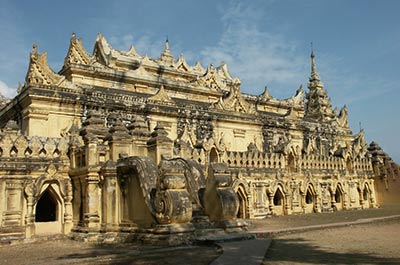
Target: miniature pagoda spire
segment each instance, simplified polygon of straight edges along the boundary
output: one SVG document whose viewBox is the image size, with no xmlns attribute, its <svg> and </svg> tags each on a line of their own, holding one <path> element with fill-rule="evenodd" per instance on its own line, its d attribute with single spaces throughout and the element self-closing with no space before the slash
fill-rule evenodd
<svg viewBox="0 0 400 265">
<path fill-rule="evenodd" d="M 315 119 L 320 121 L 332 119 L 335 116 L 332 110 L 331 101 L 327 95 L 327 91 L 325 90 L 322 82 L 317 71 L 316 66 L 314 51 L 312 49 L 311 56 L 311 72 L 308 85 L 309 91 L 306 95 L 306 117 L 309 118 Z"/>
<path fill-rule="evenodd" d="M 161 55 L 160 60 L 165 63 L 168 64 L 172 65 L 174 58 L 170 51 L 169 46 L 169 42 L 167 37 L 165 44 L 165 48 L 162 54 Z"/>
<path fill-rule="evenodd" d="M 312 80 L 316 80 L 320 81 L 320 78 L 316 68 L 315 57 L 314 53 L 312 50 L 311 57 L 311 72 L 310 81 Z"/>
</svg>

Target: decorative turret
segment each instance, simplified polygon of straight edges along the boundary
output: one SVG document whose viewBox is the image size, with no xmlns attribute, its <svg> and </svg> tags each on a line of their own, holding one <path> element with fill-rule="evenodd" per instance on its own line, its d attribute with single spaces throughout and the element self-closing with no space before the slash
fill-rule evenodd
<svg viewBox="0 0 400 265">
<path fill-rule="evenodd" d="M 105 127 L 104 120 L 101 116 L 101 114 L 93 110 L 88 113 L 86 121 L 83 122 L 82 127 L 80 131 L 80 135 L 84 138 L 85 141 L 90 141 L 94 139 L 95 138 L 102 140 L 106 137 L 108 133 L 108 129 Z"/>
<path fill-rule="evenodd" d="M 335 116 L 332 110 L 331 102 L 327 95 L 327 91 L 324 88 L 316 68 L 315 57 L 313 50 L 311 56 L 311 73 L 308 85 L 309 91 L 306 95 L 306 117 L 308 118 L 315 119 L 321 121 L 330 120 Z"/>
</svg>

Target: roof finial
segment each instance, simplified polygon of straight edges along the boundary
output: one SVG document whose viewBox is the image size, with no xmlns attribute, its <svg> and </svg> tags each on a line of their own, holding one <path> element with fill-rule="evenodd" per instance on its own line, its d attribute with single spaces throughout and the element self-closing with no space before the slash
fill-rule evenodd
<svg viewBox="0 0 400 265">
<path fill-rule="evenodd" d="M 311 46 L 311 56 L 314 56 L 313 47 L 313 43 L 312 40 L 310 44 Z"/>
<path fill-rule="evenodd" d="M 161 55 L 161 61 L 165 62 L 169 64 L 172 64 L 174 59 L 169 49 L 169 45 L 168 36 L 167 36 L 165 44 L 165 48 L 162 54 Z"/>
<path fill-rule="evenodd" d="M 314 80 L 320 80 L 320 78 L 317 71 L 316 67 L 315 58 L 313 47 L 313 43 L 311 41 L 311 72 L 310 81 L 311 79 Z"/>
<path fill-rule="evenodd" d="M 168 34 L 166 37 L 165 47 L 165 51 L 169 51 L 169 45 Z"/>
<path fill-rule="evenodd" d="M 37 55 L 38 52 L 37 45 L 36 41 L 35 41 L 32 46 L 31 54 L 30 52 L 31 58 L 33 57 L 31 56 Z"/>
</svg>

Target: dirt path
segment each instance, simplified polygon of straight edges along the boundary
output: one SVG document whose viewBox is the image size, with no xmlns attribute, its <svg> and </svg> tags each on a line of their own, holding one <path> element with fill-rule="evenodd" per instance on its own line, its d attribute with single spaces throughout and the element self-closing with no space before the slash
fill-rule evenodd
<svg viewBox="0 0 400 265">
<path fill-rule="evenodd" d="M 400 264 L 400 217 L 394 219 L 366 224 L 287 234 L 274 237 L 263 264 L 396 264 Z M 209 264 L 222 254 L 221 250 L 215 246 L 192 246 L 169 248 L 152 247 L 133 244 L 109 245 L 101 245 L 65 240 L 52 240 L 54 241 L 38 242 L 14 245 L 0 247 L 0 265 L 5 264 L 21 265 L 26 264 L 53 264 L 57 265 L 72 264 L 76 265 L 81 264 L 168 264 L 193 264 L 198 265 Z M 253 220 L 251 226 L 257 228 L 282 229 L 292 227 L 354 221 L 359 219 L 400 214 L 400 207 L 394 208 L 373 209 L 361 211 L 347 211 L 323 214 L 315 214 L 275 217 L 262 220 Z"/>
<path fill-rule="evenodd" d="M 279 264 L 400 264 L 400 219 L 398 218 L 380 223 L 375 223 L 314 231 L 278 236 L 274 238 L 270 247 L 264 260 L 264 265 L 270 264 L 274 265 Z"/>
<path fill-rule="evenodd" d="M 98 265 L 109 264 L 138 264 L 142 265 L 171 264 L 194 264 L 198 265 L 209 264 L 222 253 L 216 246 L 206 247 L 205 246 L 199 247 L 185 247 L 165 248 L 145 247 L 132 244 L 110 245 L 99 245 L 67 240 L 61 240 L 50 242 L 40 242 L 0 247 L 0 264 L 7 264 L 20 265 L 27 264 L 44 265 L 50 264 L 54 265 L 77 264 L 94 264 Z"/>
</svg>

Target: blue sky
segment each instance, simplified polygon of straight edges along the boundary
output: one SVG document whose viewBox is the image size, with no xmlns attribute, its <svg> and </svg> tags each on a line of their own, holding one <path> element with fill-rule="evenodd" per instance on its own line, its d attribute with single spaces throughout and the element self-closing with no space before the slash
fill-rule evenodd
<svg viewBox="0 0 400 265">
<path fill-rule="evenodd" d="M 132 43 L 138 52 L 153 57 L 159 57 L 168 35 L 171 50 L 176 58 L 182 53 L 192 66 L 198 59 L 204 67 L 211 63 L 218 66 L 222 61 L 227 63 L 232 75 L 241 79 L 243 92 L 260 95 L 265 86 L 269 87 L 273 97 L 286 98 L 292 96 L 301 83 L 306 87 L 310 70 L 310 45 L 312 41 L 316 57 L 318 70 L 334 106 L 341 108 L 345 103 L 348 107 L 350 126 L 354 133 L 359 132 L 359 122 L 365 130 L 367 141 L 376 140 L 396 161 L 400 162 L 399 120 L 400 78 L 400 15 L 400 1 L 343 0 L 234 1 L 189 0 L 183 1 L 99 1 L 24 1 L 0 0 L 0 92 L 8 96 L 14 95 L 19 81 L 23 83 L 29 62 L 29 55 L 33 42 L 37 42 L 39 52 L 47 51 L 50 65 L 55 71 L 60 70 L 69 45 L 69 41 L 72 31 L 83 39 L 84 46 L 91 54 L 96 36 L 100 31 L 115 49 L 127 50 Z"/>
</svg>

